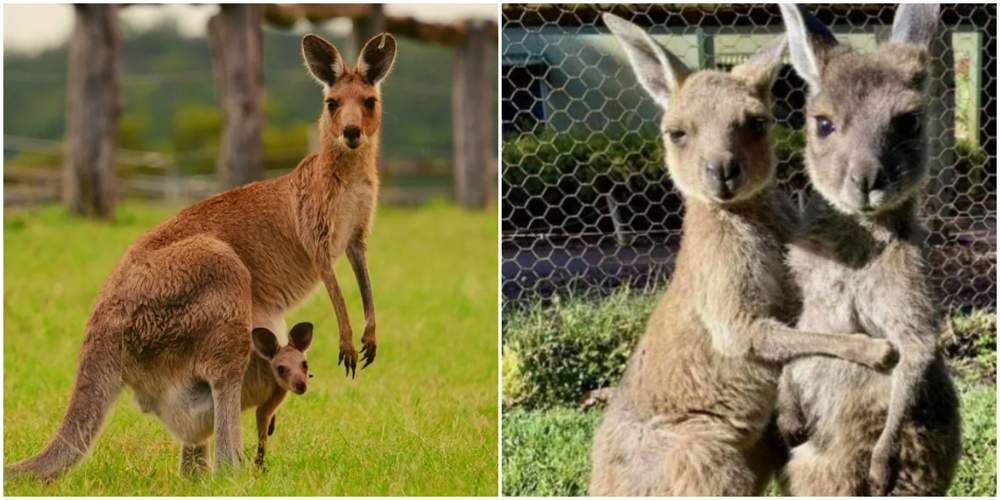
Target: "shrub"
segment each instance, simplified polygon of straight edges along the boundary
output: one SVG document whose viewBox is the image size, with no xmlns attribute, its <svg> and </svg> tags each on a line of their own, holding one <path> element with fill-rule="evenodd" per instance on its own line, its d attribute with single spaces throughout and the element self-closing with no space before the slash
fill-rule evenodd
<svg viewBox="0 0 1000 500">
<path fill-rule="evenodd" d="M 516 352 L 505 347 L 502 356 L 502 400 L 504 407 L 511 407 L 515 405 L 523 399 L 526 393 L 527 383 L 524 378 L 524 375 L 520 369 L 520 359 Z"/>
<path fill-rule="evenodd" d="M 595 304 L 591 298 L 556 298 L 553 307 L 535 306 L 523 311 L 510 311 L 503 320 L 504 357 L 515 356 L 516 364 L 505 362 L 505 381 L 508 376 L 508 366 L 516 366 L 522 386 L 510 402 L 529 409 L 573 405 L 586 391 L 617 384 L 635 344 L 644 331 L 646 323 L 660 294 L 649 291 L 636 291 L 623 288 Z"/>
<path fill-rule="evenodd" d="M 677 218 L 672 222 L 679 228 L 680 199 L 673 190 L 667 175 L 659 139 L 654 133 L 638 132 L 613 137 L 603 133 L 573 132 L 564 133 L 547 132 L 506 137 L 503 142 L 501 187 L 504 207 L 504 230 L 561 228 L 568 232 L 577 232 L 585 226 L 596 226 L 607 232 L 614 231 L 604 195 L 609 195 L 618 203 L 624 219 L 636 230 L 645 229 L 670 217 Z"/>
<path fill-rule="evenodd" d="M 668 176 L 658 131 L 646 129 L 617 136 L 578 129 L 569 132 L 555 133 L 548 130 L 532 134 L 510 135 L 503 138 L 502 159 L 503 170 L 501 182 L 504 207 L 503 231 L 524 230 L 551 230 L 555 228 L 577 234 L 583 227 L 595 227 L 607 234 L 614 230 L 604 195 L 612 196 L 630 230 L 679 229 L 681 224 L 681 199 Z M 802 189 L 807 183 L 800 158 L 805 141 L 803 132 L 779 124 L 774 129 L 779 177 L 788 188 Z"/>
<path fill-rule="evenodd" d="M 996 356 L 996 343 L 997 317 L 994 309 L 982 309 L 952 316 L 946 320 L 940 341 L 944 354 L 949 358 L 949 365 L 957 372 L 960 377 L 970 382 L 984 382 L 995 383 L 997 363 Z"/>
</svg>

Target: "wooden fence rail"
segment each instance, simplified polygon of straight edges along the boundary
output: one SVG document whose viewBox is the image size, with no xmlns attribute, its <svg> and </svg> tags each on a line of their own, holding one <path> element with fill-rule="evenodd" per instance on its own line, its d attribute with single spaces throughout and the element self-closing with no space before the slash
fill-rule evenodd
<svg viewBox="0 0 1000 500">
<path fill-rule="evenodd" d="M 136 174 L 118 178 L 116 189 L 117 198 L 142 198 L 174 203 L 189 203 L 207 198 L 224 190 L 222 179 L 217 175 L 178 176 L 175 168 L 164 169 L 164 175 L 144 175 Z M 380 165 L 382 175 L 389 179 L 407 176 L 441 180 L 429 186 L 387 186 L 382 189 L 379 202 L 391 205 L 419 205 L 436 198 L 453 198 L 454 194 L 449 185 L 453 172 L 451 162 L 447 160 L 436 160 L 424 161 L 385 159 Z M 51 203 L 60 201 L 64 179 L 62 170 L 52 169 L 6 168 L 3 173 L 5 207 Z M 497 167 L 497 158 L 490 158 L 480 168 L 489 179 L 494 179 L 489 195 L 491 202 L 495 202 Z M 264 178 L 272 178 L 289 172 L 289 170 L 269 170 L 264 172 Z"/>
</svg>

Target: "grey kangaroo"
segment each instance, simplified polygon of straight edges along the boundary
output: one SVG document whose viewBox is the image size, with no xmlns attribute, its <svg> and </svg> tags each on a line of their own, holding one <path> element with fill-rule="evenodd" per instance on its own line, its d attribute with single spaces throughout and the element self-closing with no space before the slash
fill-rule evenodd
<svg viewBox="0 0 1000 500">
<path fill-rule="evenodd" d="M 803 295 L 803 311 L 796 327 L 817 332 L 859 331 L 892 341 L 899 351 L 900 361 L 890 377 L 833 358 L 803 358 L 786 366 L 780 385 L 778 425 L 792 449 L 783 480 L 786 494 L 810 496 L 847 495 L 944 495 L 949 487 L 960 452 L 958 401 L 938 346 L 939 316 L 927 281 L 923 231 L 917 219 L 920 192 L 928 176 L 928 143 L 924 127 L 929 43 L 937 28 L 938 5 L 900 5 L 894 21 L 891 39 L 867 55 L 838 44 L 832 33 L 807 12 L 790 5 L 781 5 L 794 67 L 809 86 L 806 161 L 809 177 L 819 196 L 808 205 L 802 232 L 790 246 L 788 262 Z"/>
<path fill-rule="evenodd" d="M 645 334 L 633 353 L 620 386 L 614 391 L 593 444 L 590 494 L 597 496 L 659 495 L 702 496 L 759 494 L 783 459 L 768 431 L 777 395 L 777 383 L 783 363 L 803 356 L 822 355 L 847 359 L 873 369 L 890 369 L 897 355 L 889 342 L 860 334 L 824 335 L 791 329 L 784 323 L 793 321 L 798 309 L 784 262 L 784 243 L 789 239 L 794 211 L 780 204 L 771 189 L 776 164 L 770 135 L 772 83 L 786 46 L 783 39 L 761 49 L 750 61 L 728 72 L 692 71 L 639 27 L 606 13 L 603 21 L 620 42 L 642 86 L 665 111 L 662 123 L 667 165 L 672 179 L 685 198 L 683 237 L 670 285 L 649 321 Z"/>
</svg>

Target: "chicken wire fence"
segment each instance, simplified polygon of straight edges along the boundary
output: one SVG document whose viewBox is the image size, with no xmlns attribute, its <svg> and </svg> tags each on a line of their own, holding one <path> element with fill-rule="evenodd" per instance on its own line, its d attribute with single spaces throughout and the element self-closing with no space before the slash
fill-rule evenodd
<svg viewBox="0 0 1000 500">
<path fill-rule="evenodd" d="M 781 15 L 776 5 L 505 5 L 502 9 L 502 290 L 506 301 L 570 291 L 602 292 L 623 284 L 642 285 L 668 278 L 681 235 L 682 201 L 666 174 L 658 128 L 659 111 L 639 86 L 620 48 L 600 19 L 601 12 L 612 12 L 641 26 L 693 68 L 728 69 L 745 60 L 759 47 L 784 33 Z M 928 114 L 931 143 L 931 180 L 926 189 L 921 215 L 926 227 L 933 281 L 946 308 L 996 307 L 996 5 L 946 5 L 942 7 L 940 36 L 933 45 Z M 786 63 L 773 88 L 777 122 L 773 130 L 779 164 L 777 177 L 780 189 L 809 197 L 810 190 L 803 166 L 805 84 Z M 892 32 L 893 5 L 811 5 L 809 9 L 844 42 L 862 51 L 871 51 Z"/>
</svg>

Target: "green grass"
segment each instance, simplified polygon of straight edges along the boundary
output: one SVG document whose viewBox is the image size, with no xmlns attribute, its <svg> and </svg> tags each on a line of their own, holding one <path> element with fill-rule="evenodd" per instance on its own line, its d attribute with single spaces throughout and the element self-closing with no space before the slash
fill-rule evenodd
<svg viewBox="0 0 1000 500">
<path fill-rule="evenodd" d="M 622 290 L 602 299 L 573 298 L 525 309 L 505 308 L 503 319 L 503 438 L 502 443 L 503 495 L 508 496 L 586 496 L 590 475 L 589 446 L 602 414 L 597 409 L 585 412 L 576 409 L 575 401 L 583 392 L 600 386 L 617 384 L 624 366 L 618 350 L 629 351 L 641 334 L 656 299 L 661 292 L 655 289 L 643 291 Z M 997 480 L 996 373 L 996 310 L 978 310 L 952 317 L 946 322 L 941 344 L 955 373 L 960 392 L 964 452 L 949 494 L 953 496 L 995 496 Z M 600 359 L 593 354 L 601 349 L 612 354 Z"/>
<path fill-rule="evenodd" d="M 289 397 L 279 411 L 275 433 L 269 441 L 266 474 L 248 467 L 234 474 L 186 479 L 176 473 L 180 446 L 156 418 L 138 413 L 129 390 L 119 399 L 91 453 L 78 467 L 49 485 L 22 480 L 4 482 L 4 495 L 271 495 L 497 495 L 498 475 L 497 219 L 496 211 L 467 212 L 441 202 L 415 210 L 381 207 L 369 245 L 369 265 L 377 309 L 379 350 L 377 361 L 351 381 L 337 365 L 337 328 L 332 306 L 322 289 L 300 308 L 289 313 L 286 322 L 312 321 L 317 329 L 308 356 L 313 377 L 306 395 Z M 70 394 L 84 327 L 100 286 L 128 244 L 154 224 L 169 216 L 174 209 L 132 204 L 121 206 L 118 221 L 111 225 L 67 218 L 58 207 L 8 213 L 4 217 L 4 463 L 12 463 L 40 450 L 58 425 Z M 357 344 L 363 325 L 360 297 L 349 266 L 345 258 L 336 266 L 350 311 Z M 256 450 L 253 411 L 243 414 L 243 445 L 248 455 Z"/>
</svg>

